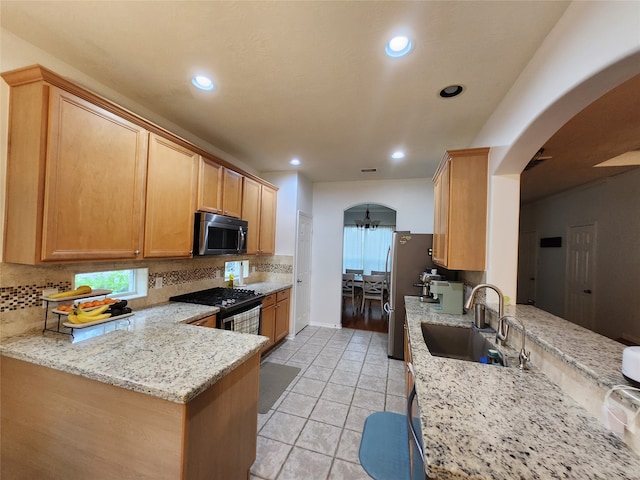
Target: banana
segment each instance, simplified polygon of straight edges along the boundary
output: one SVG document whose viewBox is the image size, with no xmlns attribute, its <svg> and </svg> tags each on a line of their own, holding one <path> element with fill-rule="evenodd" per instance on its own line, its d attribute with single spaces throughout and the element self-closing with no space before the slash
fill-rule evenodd
<svg viewBox="0 0 640 480">
<path fill-rule="evenodd" d="M 96 316 L 104 313 L 110 306 L 111 305 L 104 305 L 100 307 L 93 310 L 87 311 L 78 306 L 77 309 L 77 315 L 80 316 Z"/>
<path fill-rule="evenodd" d="M 49 299 L 65 298 L 70 297 L 81 295 L 90 294 L 92 291 L 92 287 L 84 285 L 80 286 L 74 290 L 64 292 L 60 292 L 55 294 L 49 295 Z"/>
<path fill-rule="evenodd" d="M 92 316 L 80 315 L 71 313 L 68 317 L 69 322 L 76 324 L 79 324 L 92 322 L 106 319 L 111 317 L 111 314 L 104 313 L 99 315 Z"/>
</svg>

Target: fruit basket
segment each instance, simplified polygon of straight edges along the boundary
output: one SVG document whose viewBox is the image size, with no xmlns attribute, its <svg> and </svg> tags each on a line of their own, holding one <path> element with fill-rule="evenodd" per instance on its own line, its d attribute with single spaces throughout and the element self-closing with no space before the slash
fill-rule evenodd
<svg viewBox="0 0 640 480">
<path fill-rule="evenodd" d="M 104 323 L 125 319 L 134 315 L 135 313 L 131 312 L 117 316 L 113 316 L 108 318 L 95 321 L 91 322 L 79 323 L 63 322 L 62 325 L 68 328 L 75 329 L 81 329 L 85 328 L 90 327 Z"/>
</svg>

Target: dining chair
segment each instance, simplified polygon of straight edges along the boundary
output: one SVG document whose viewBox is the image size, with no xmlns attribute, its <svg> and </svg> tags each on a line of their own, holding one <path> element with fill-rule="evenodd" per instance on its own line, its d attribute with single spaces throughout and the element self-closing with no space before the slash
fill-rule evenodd
<svg viewBox="0 0 640 480">
<path fill-rule="evenodd" d="M 347 269 L 344 271 L 348 274 L 350 273 L 362 275 L 364 272 L 364 270 L 362 269 Z"/>
<path fill-rule="evenodd" d="M 387 272 L 385 271 L 380 271 L 372 270 L 371 273 L 371 275 L 386 275 Z"/>
<path fill-rule="evenodd" d="M 355 315 L 359 310 L 359 302 L 356 302 L 360 289 L 355 288 L 354 279 L 355 273 L 346 273 L 342 275 L 342 291 L 343 303 L 345 298 L 350 296 L 352 305 L 352 315 Z"/>
<path fill-rule="evenodd" d="M 362 296 L 362 313 L 364 311 L 366 300 L 369 300 L 369 311 L 371 308 L 371 301 L 379 301 L 383 317 L 385 315 L 383 307 L 385 287 L 384 283 L 385 277 L 384 275 L 363 275 Z"/>
</svg>

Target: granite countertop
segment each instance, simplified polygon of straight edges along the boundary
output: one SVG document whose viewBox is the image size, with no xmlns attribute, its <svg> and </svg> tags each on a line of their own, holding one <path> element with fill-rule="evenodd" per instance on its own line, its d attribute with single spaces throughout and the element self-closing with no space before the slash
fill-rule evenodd
<svg viewBox="0 0 640 480">
<path fill-rule="evenodd" d="M 241 288 L 254 290 L 265 295 L 269 295 L 276 292 L 287 288 L 291 288 L 292 284 L 288 283 L 272 282 L 255 282 L 253 283 L 249 283 L 242 285 L 238 285 L 234 288 Z"/>
<path fill-rule="evenodd" d="M 420 324 L 424 322 L 447 324 L 471 324 L 470 316 L 438 314 L 432 310 L 432 305 L 420 302 L 418 297 L 405 297 L 410 345 L 416 376 L 416 389 L 421 415 L 422 438 L 427 462 L 427 472 L 433 479 L 492 479 L 496 480 L 561 478 L 572 479 L 640 479 L 640 458 L 587 411 L 566 394 L 543 373 L 534 367 L 524 372 L 515 366 L 505 368 L 432 356 L 423 340 Z"/>
<path fill-rule="evenodd" d="M 70 373 L 178 403 L 187 403 L 260 350 L 269 341 L 265 337 L 191 325 L 184 323 L 217 313 L 218 307 L 173 302 L 135 311 L 129 322 L 125 319 L 103 324 L 96 327 L 76 330 L 73 343 L 69 336 L 48 332 L 44 334 L 37 332 L 12 337 L 0 343 L 0 351 L 2 355 Z"/>
</svg>

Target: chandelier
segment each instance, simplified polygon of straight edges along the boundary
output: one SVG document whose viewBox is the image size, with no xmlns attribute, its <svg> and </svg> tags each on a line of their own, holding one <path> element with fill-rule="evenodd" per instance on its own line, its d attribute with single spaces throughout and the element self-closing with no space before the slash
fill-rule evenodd
<svg viewBox="0 0 640 480">
<path fill-rule="evenodd" d="M 379 224 L 380 224 L 380 220 L 371 220 L 369 210 L 369 206 L 367 205 L 366 213 L 364 218 L 360 220 L 356 219 L 355 223 L 358 228 L 371 229 L 376 229 Z"/>
</svg>

